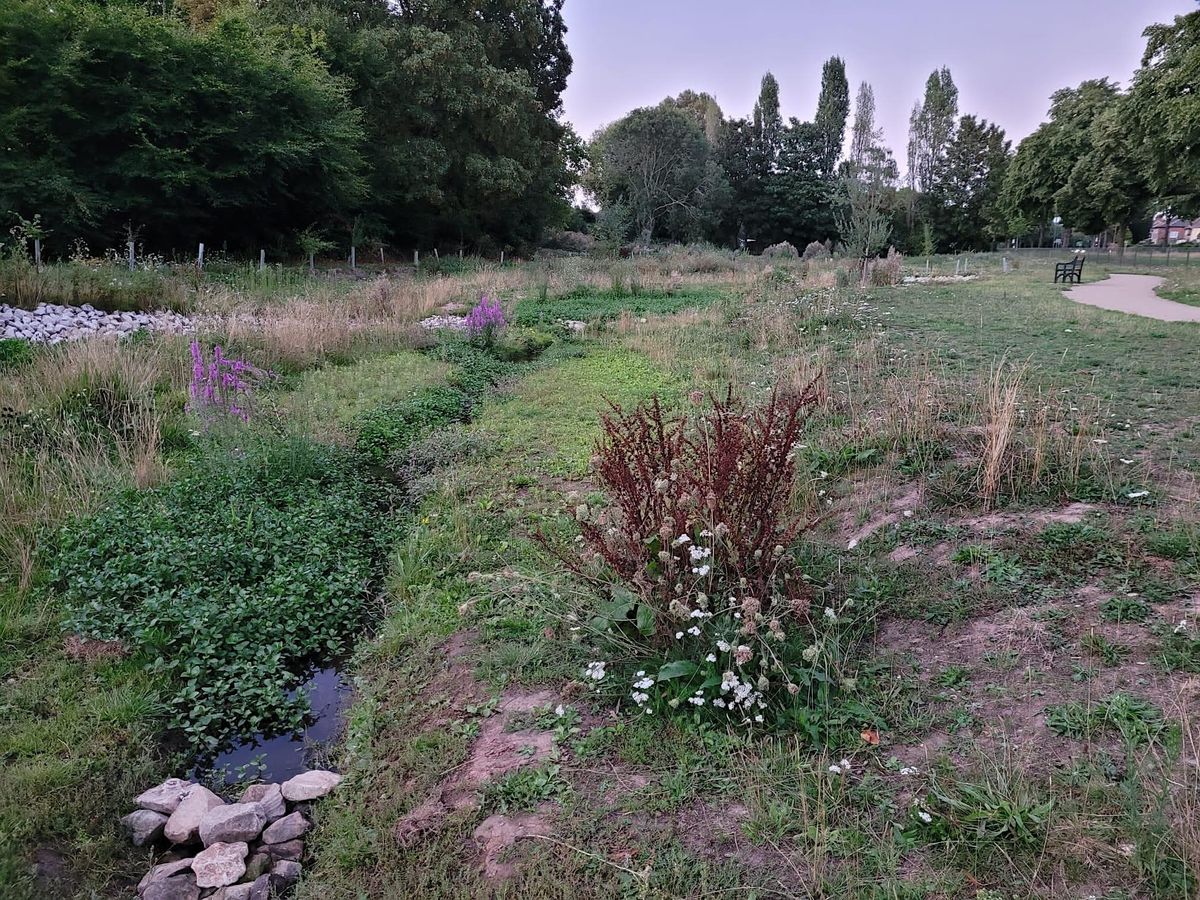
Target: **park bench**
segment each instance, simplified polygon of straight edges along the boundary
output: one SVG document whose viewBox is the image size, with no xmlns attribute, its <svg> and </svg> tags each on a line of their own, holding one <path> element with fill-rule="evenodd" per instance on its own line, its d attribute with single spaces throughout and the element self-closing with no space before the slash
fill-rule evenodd
<svg viewBox="0 0 1200 900">
<path fill-rule="evenodd" d="M 1084 254 L 1078 254 L 1069 262 L 1063 262 L 1057 263 L 1055 268 L 1054 283 L 1071 283 L 1080 284 L 1084 260 Z"/>
</svg>

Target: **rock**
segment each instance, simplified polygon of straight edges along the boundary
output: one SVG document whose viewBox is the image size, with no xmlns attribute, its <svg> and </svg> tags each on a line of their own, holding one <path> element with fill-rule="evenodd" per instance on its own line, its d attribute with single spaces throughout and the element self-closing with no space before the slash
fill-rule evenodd
<svg viewBox="0 0 1200 900">
<path fill-rule="evenodd" d="M 192 869 L 196 876 L 196 883 L 200 888 L 221 887 L 235 883 L 246 873 L 246 859 L 249 849 L 244 841 L 228 843 L 218 841 L 196 855 L 192 862 Z"/>
<path fill-rule="evenodd" d="M 272 844 L 290 841 L 301 836 L 307 832 L 311 826 L 307 819 L 299 812 L 293 812 L 267 827 L 263 834 L 263 841 L 267 844 Z"/>
<path fill-rule="evenodd" d="M 282 796 L 287 800 L 294 802 L 317 799 L 326 795 L 341 781 L 342 776 L 326 770 L 311 770 L 295 776 L 282 784 Z"/>
<path fill-rule="evenodd" d="M 277 892 L 281 893 L 299 881 L 301 873 L 301 866 L 298 862 L 287 860 L 282 860 L 275 863 L 270 874 L 271 885 Z"/>
<path fill-rule="evenodd" d="M 121 819 L 121 823 L 129 833 L 135 847 L 142 847 L 156 840 L 162 836 L 164 827 L 168 819 L 168 815 L 147 809 L 139 809 Z"/>
<path fill-rule="evenodd" d="M 142 900 L 198 900 L 201 893 L 195 877 L 191 873 L 184 875 L 180 875 L 158 881 L 150 885 L 142 895 Z"/>
<path fill-rule="evenodd" d="M 207 899 L 209 900 L 249 900 L 252 888 L 252 885 L 248 883 L 244 883 L 227 886 L 219 889 Z"/>
<path fill-rule="evenodd" d="M 266 821 L 261 808 L 257 802 L 216 806 L 209 810 L 201 820 L 199 832 L 202 843 L 207 846 L 217 843 L 248 842 L 257 838 L 262 831 Z"/>
<path fill-rule="evenodd" d="M 272 861 L 287 860 L 299 861 L 303 858 L 304 842 L 299 839 L 284 842 L 265 845 L 265 849 Z"/>
<path fill-rule="evenodd" d="M 192 861 L 191 857 L 154 866 L 143 877 L 139 883 L 137 889 L 138 895 L 142 894 L 153 884 L 190 869 Z"/>
<path fill-rule="evenodd" d="M 257 802 L 261 807 L 267 822 L 273 822 L 287 814 L 286 804 L 279 784 L 255 784 L 246 788 L 240 799 L 241 803 Z"/>
<path fill-rule="evenodd" d="M 271 867 L 276 860 L 271 857 L 267 852 L 259 849 L 252 854 L 247 862 L 246 871 L 243 877 L 248 880 L 253 880 L 262 875 L 269 873 Z"/>
<path fill-rule="evenodd" d="M 255 879 L 251 886 L 249 896 L 249 900 L 268 900 L 271 894 L 271 884 L 270 875 L 264 874 Z"/>
<path fill-rule="evenodd" d="M 224 805 L 224 800 L 202 785 L 193 785 L 184 796 L 178 806 L 168 819 L 164 829 L 164 836 L 175 844 L 184 844 L 197 841 L 201 822 L 206 814 L 215 807 Z"/>
</svg>

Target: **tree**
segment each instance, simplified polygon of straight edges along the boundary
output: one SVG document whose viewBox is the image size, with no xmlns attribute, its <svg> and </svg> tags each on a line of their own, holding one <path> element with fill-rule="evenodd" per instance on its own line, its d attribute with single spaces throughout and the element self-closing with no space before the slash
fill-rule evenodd
<svg viewBox="0 0 1200 900">
<path fill-rule="evenodd" d="M 1081 83 L 1078 88 L 1063 88 L 1050 97 L 1050 118 L 1018 145 L 1002 189 L 1002 203 L 1004 214 L 1010 222 L 1033 223 L 1041 233 L 1054 215 L 1063 215 L 1063 224 L 1094 234 L 1105 227 L 1097 227 L 1097 213 L 1084 195 L 1092 189 L 1087 185 L 1101 160 L 1095 155 L 1097 134 L 1093 127 L 1100 115 L 1122 103 L 1121 91 L 1106 78 Z M 1106 203 L 1113 209 L 1122 204 L 1122 199 L 1109 197 Z M 1075 187 L 1068 191 L 1068 184 L 1074 172 Z"/>
<path fill-rule="evenodd" d="M 1134 77 L 1130 93 L 1129 119 L 1135 132 L 1148 177 L 1148 187 L 1160 206 L 1187 215 L 1200 214 L 1200 55 L 1200 11 L 1176 17 L 1172 24 L 1153 25 L 1144 32 L 1147 44 L 1140 68 Z"/>
<path fill-rule="evenodd" d="M 148 243 L 167 249 L 203 240 L 248 248 L 283 239 L 298 222 L 343 217 L 362 200 L 362 117 L 349 103 L 345 88 L 309 53 L 251 26 L 240 10 L 230 11 L 200 33 L 177 20 L 152 16 L 133 6 L 65 2 L 51 5 L 25 2 L 0 4 L 0 127 L 8 151 L 0 155 L 0 213 L 42 217 L 66 243 L 78 238 L 100 247 L 110 246 L 127 222 L 140 228 Z"/>
<path fill-rule="evenodd" d="M 662 105 L 635 110 L 600 132 L 591 144 L 592 169 L 589 175 L 589 187 L 604 206 L 620 202 L 629 205 L 640 240 L 647 244 L 664 225 L 670 237 L 685 238 L 704 224 L 717 202 L 714 194 L 722 192 L 724 177 L 710 156 L 710 148 L 704 134 L 691 115 L 673 106 Z"/>
<path fill-rule="evenodd" d="M 754 166 L 760 177 L 766 177 L 773 171 L 777 163 L 782 140 L 783 124 L 780 108 L 780 97 L 778 80 L 768 71 L 762 78 L 759 95 L 753 110 L 753 141 L 752 146 Z"/>
<path fill-rule="evenodd" d="M 928 215 L 923 221 L 936 229 L 937 243 L 955 250 L 986 249 L 992 240 L 1005 235 L 993 232 L 992 225 L 997 219 L 996 210 L 1010 158 L 1010 144 L 999 127 L 970 115 L 963 115 L 947 148 L 940 169 L 940 176 L 929 194 Z"/>
<path fill-rule="evenodd" d="M 948 68 L 944 67 L 931 73 L 926 83 L 923 101 L 915 104 L 910 120 L 910 135 L 908 147 L 908 174 L 909 184 L 915 191 L 928 192 L 935 186 L 944 155 L 953 137 L 958 111 L 958 92 Z"/>
<path fill-rule="evenodd" d="M 847 122 L 850 110 L 849 84 L 846 77 L 844 60 L 835 56 L 826 61 L 823 67 L 821 89 L 813 124 L 818 140 L 819 154 L 816 160 L 816 168 L 824 175 L 831 176 L 835 171 L 837 161 L 842 152 Z"/>
<path fill-rule="evenodd" d="M 704 133 L 709 143 L 715 147 L 719 143 L 724 118 L 721 108 L 714 97 L 707 93 L 702 92 L 698 93 L 689 89 L 684 91 L 676 97 L 664 100 L 663 105 L 673 106 L 689 114 Z"/>
<path fill-rule="evenodd" d="M 1086 233 L 1095 234 L 1112 229 L 1119 244 L 1124 247 L 1126 232 L 1146 209 L 1151 198 L 1151 190 L 1147 178 L 1148 167 L 1135 138 L 1135 129 L 1131 120 L 1132 100 L 1126 95 L 1118 95 L 1112 104 L 1098 113 L 1089 127 L 1090 149 L 1076 161 L 1065 184 L 1056 194 L 1057 207 L 1065 222 Z"/>
<path fill-rule="evenodd" d="M 520 0 L 465 4 L 458 0 L 409 0 L 394 5 L 386 0 L 264 0 L 262 17 L 295 43 L 315 50 L 334 73 L 349 82 L 352 102 L 363 110 L 370 185 L 362 215 L 397 244 L 470 244 L 482 249 L 533 243 L 547 224 L 567 213 L 573 136 L 561 119 L 561 97 L 572 62 L 566 47 L 560 0 Z"/>
<path fill-rule="evenodd" d="M 887 209 L 888 196 L 896 177 L 896 166 L 890 152 L 882 143 L 882 131 L 875 126 L 875 100 L 871 86 L 863 81 L 856 97 L 850 156 L 842 178 L 842 207 L 837 216 L 837 224 L 847 255 L 860 261 L 862 279 L 866 280 L 869 260 L 885 247 L 892 229 Z"/>
</svg>

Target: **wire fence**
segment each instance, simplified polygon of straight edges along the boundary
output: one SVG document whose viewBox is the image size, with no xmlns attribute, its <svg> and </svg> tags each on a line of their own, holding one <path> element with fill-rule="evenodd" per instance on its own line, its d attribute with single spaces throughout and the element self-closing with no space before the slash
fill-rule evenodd
<svg viewBox="0 0 1200 900">
<path fill-rule="evenodd" d="M 1122 249 L 1117 247 L 1076 249 L 1056 247 L 1030 248 L 998 248 L 996 252 L 1012 259 L 1031 260 L 1038 259 L 1062 261 L 1071 259 L 1076 253 L 1086 253 L 1087 262 L 1095 265 L 1140 268 L 1153 268 L 1175 266 L 1191 266 L 1194 260 L 1200 266 L 1200 247 L 1184 247 L 1133 245 Z"/>
</svg>

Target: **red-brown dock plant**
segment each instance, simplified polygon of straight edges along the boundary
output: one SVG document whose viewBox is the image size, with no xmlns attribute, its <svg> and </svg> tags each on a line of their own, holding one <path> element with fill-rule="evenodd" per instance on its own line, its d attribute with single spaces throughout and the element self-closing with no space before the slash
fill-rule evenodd
<svg viewBox="0 0 1200 900">
<path fill-rule="evenodd" d="M 791 569 L 786 551 L 806 525 L 791 504 L 796 473 L 792 454 L 817 393 L 811 385 L 799 391 L 774 392 L 765 404 L 749 409 L 729 392 L 703 410 L 668 415 L 657 398 L 628 411 L 614 405 L 602 419 L 603 434 L 593 459 L 593 469 L 613 507 L 579 524 L 588 549 L 603 559 L 639 599 L 653 610 L 654 627 L 640 629 L 655 645 L 670 641 L 679 621 L 734 612 L 743 634 L 781 630 L 785 620 L 808 611 L 802 581 Z M 704 398 L 692 395 L 697 408 Z"/>
</svg>

